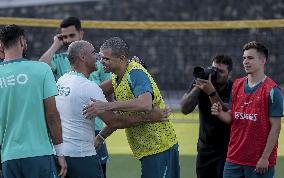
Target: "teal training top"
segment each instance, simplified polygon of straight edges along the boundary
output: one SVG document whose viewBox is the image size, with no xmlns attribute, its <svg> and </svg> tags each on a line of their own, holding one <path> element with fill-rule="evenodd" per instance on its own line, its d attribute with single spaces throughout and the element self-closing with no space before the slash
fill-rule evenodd
<svg viewBox="0 0 284 178">
<path fill-rule="evenodd" d="M 0 63 L 0 123 L 0 136 L 1 154 L 2 162 L 9 160 L 46 155 L 50 155 L 54 153 L 47 127 L 45 117 L 43 100 L 49 97 L 57 95 L 57 89 L 53 74 L 49 66 L 45 63 L 23 59 L 16 59 L 16 60 Z"/>
</svg>

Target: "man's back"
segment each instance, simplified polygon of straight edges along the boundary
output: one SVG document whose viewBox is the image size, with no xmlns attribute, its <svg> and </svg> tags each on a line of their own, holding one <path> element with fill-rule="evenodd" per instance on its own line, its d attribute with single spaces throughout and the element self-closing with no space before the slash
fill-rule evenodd
<svg viewBox="0 0 284 178">
<path fill-rule="evenodd" d="M 53 154 L 53 150 L 47 129 L 44 112 L 44 107 L 43 100 L 49 97 L 57 94 L 55 82 L 50 67 L 46 64 L 34 61 L 29 61 L 25 59 L 19 59 L 7 62 L 0 63 L 0 96 L 1 100 L 0 117 L 0 143 L 2 147 L 1 153 L 3 162 L 7 160 L 15 159 Z"/>
</svg>

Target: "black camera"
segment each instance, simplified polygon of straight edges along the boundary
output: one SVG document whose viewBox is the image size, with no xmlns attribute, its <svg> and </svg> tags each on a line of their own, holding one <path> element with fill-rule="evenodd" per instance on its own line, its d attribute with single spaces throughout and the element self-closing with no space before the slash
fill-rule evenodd
<svg viewBox="0 0 284 178">
<path fill-rule="evenodd" d="M 217 82 L 218 74 L 218 69 L 215 67 L 210 66 L 205 68 L 203 67 L 195 67 L 194 66 L 193 75 L 195 78 L 199 78 L 207 80 L 209 79 L 209 75 L 211 74 L 211 81 L 212 83 L 216 83 Z"/>
</svg>

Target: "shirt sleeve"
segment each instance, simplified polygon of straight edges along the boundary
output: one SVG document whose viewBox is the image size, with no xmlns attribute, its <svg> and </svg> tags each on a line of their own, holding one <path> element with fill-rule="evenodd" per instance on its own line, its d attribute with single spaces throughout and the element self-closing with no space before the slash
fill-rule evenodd
<svg viewBox="0 0 284 178">
<path fill-rule="evenodd" d="M 269 97 L 269 116 L 272 117 L 283 117 L 283 97 L 281 93 L 281 91 L 278 87 L 274 87 L 270 92 Z"/>
<path fill-rule="evenodd" d="M 137 97 L 142 94 L 148 92 L 152 94 L 153 96 L 153 91 L 152 86 L 150 80 L 144 71 L 139 69 L 135 69 L 130 72 L 129 75 L 128 81 L 130 85 L 130 87 L 135 97 Z"/>
<path fill-rule="evenodd" d="M 58 92 L 54 76 L 49 66 L 48 67 L 46 63 L 45 66 L 46 64 L 46 72 L 44 77 L 43 92 L 43 99 L 45 99 L 51 96 L 54 96 L 58 94 Z"/>
<path fill-rule="evenodd" d="M 53 73 L 56 73 L 57 67 L 57 63 L 55 62 L 59 59 L 56 58 L 58 58 L 58 54 L 57 54 L 53 55 L 53 56 L 51 60 L 51 69 Z"/>
</svg>

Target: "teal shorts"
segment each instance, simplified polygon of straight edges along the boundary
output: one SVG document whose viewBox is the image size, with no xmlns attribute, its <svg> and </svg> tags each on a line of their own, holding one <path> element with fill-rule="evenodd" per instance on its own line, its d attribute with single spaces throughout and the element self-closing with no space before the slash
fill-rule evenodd
<svg viewBox="0 0 284 178">
<path fill-rule="evenodd" d="M 103 174 L 101 166 L 100 161 L 97 155 L 93 155 L 95 156 L 77 157 L 71 157 L 65 156 L 68 168 L 67 169 L 67 177 L 72 178 L 103 178 Z"/>
<path fill-rule="evenodd" d="M 268 171 L 264 174 L 260 174 L 256 173 L 255 168 L 254 166 L 248 166 L 236 164 L 228 162 L 226 162 L 224 167 L 223 178 L 275 178 L 274 175 L 274 167 L 272 167 L 268 168 Z"/>
<path fill-rule="evenodd" d="M 26 178 L 24 177 L 31 178 L 58 178 L 58 173 L 56 169 L 55 159 L 53 155 L 49 155 L 45 156 L 40 156 L 25 158 L 10 160 L 3 162 L 2 165 L 3 176 L 6 178 Z"/>
<path fill-rule="evenodd" d="M 142 173 L 141 178 L 179 178 L 180 176 L 179 155 L 178 144 L 176 144 L 169 149 L 163 152 L 156 154 L 144 157 L 140 159 L 141 165 L 141 171 Z"/>
</svg>

